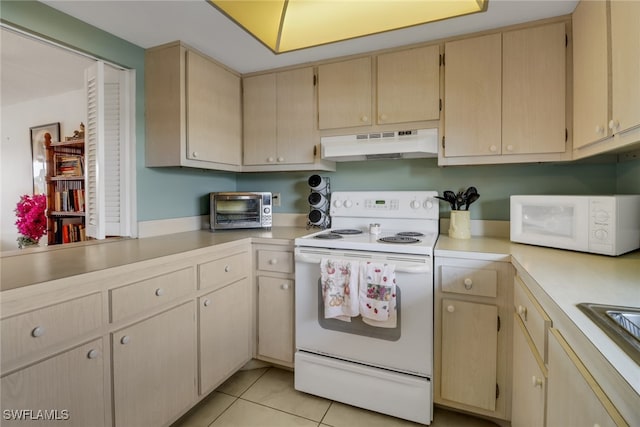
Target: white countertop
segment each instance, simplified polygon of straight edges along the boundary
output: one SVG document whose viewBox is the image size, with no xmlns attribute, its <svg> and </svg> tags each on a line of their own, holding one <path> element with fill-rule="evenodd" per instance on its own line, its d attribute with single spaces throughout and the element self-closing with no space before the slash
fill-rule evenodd
<svg viewBox="0 0 640 427">
<path fill-rule="evenodd" d="M 466 240 L 452 239 L 445 235 L 441 235 L 434 251 L 435 256 L 460 257 L 471 259 L 506 261 L 510 258 L 518 271 L 524 271 L 540 288 L 531 290 L 544 306 L 550 304 L 554 312 L 548 313 L 554 323 L 566 325 L 576 333 L 577 337 L 567 333 L 566 339 L 572 346 L 580 346 L 580 340 L 586 338 L 597 351 L 620 375 L 637 395 L 635 400 L 640 402 L 640 367 L 603 332 L 594 322 L 578 309 L 577 304 L 586 302 L 631 307 L 640 307 L 640 250 L 622 256 L 612 257 L 513 243 L 507 239 L 476 237 Z M 598 382 L 606 382 L 606 379 L 598 378 L 599 372 L 591 372 Z"/>
</svg>

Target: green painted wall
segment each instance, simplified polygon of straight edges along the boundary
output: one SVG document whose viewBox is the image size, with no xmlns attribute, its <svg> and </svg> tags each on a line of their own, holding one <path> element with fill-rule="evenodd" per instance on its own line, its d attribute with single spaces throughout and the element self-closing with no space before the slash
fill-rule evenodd
<svg viewBox="0 0 640 427">
<path fill-rule="evenodd" d="M 145 134 L 144 129 L 144 49 L 130 43 L 35 1 L 4 1 L 0 2 L 0 16 L 3 21 L 114 63 L 136 70 L 136 111 L 138 219 L 142 221 L 208 214 L 207 196 L 210 191 L 239 190 L 282 192 L 282 206 L 274 211 L 286 213 L 306 213 L 308 209 L 306 199 L 309 192 L 307 185 L 308 172 L 276 173 L 248 173 L 244 174 L 222 173 L 186 168 L 145 168 L 144 163 Z M 543 164 L 452 167 L 439 168 L 435 159 L 411 160 L 355 162 L 339 163 L 336 172 L 319 174 L 331 177 L 332 190 L 436 190 L 440 193 L 446 189 L 456 190 L 473 185 L 479 189 L 482 198 L 471 208 L 473 219 L 508 220 L 509 196 L 513 194 L 561 194 L 640 193 L 640 159 L 619 163 Z M 447 205 L 441 205 L 442 216 L 448 216 Z"/>
<path fill-rule="evenodd" d="M 509 216 L 509 196 L 515 194 L 604 194 L 617 192 L 616 163 L 574 164 L 529 164 L 455 167 L 438 168 L 436 159 L 417 159 L 412 160 L 398 160 L 338 163 L 337 172 L 317 172 L 322 176 L 330 177 L 332 190 L 437 190 L 440 194 L 445 190 L 457 191 L 472 185 L 478 188 L 481 198 L 471 207 L 472 219 L 507 220 Z M 282 193 L 282 206 L 274 212 L 308 212 L 307 199 L 309 192 L 307 180 L 312 173 L 265 173 L 261 174 L 238 174 L 238 190 L 274 191 Z M 441 203 L 441 216 L 449 217 L 449 209 L 447 203 Z M 640 192 L 640 180 L 634 186 L 629 185 L 629 192 Z M 636 167 L 630 173 L 639 173 Z"/>
</svg>

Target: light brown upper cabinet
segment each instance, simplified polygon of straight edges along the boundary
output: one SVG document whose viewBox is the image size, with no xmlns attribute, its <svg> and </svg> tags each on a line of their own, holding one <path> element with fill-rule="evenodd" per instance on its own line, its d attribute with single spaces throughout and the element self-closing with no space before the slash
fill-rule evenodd
<svg viewBox="0 0 640 427">
<path fill-rule="evenodd" d="M 613 150 L 623 151 L 635 147 L 640 138 L 640 52 L 637 42 L 640 38 L 640 27 L 637 23 L 640 12 L 640 2 L 602 1 L 580 1 L 573 14 L 574 63 L 573 71 L 574 89 L 574 158 L 580 158 Z"/>
<path fill-rule="evenodd" d="M 440 165 L 459 164 L 524 162 L 528 161 L 563 160 L 566 155 L 567 128 L 566 123 L 566 43 L 565 22 L 560 22 L 445 43 L 445 114 L 444 139 L 439 161 Z"/>
<path fill-rule="evenodd" d="M 438 120 L 440 99 L 439 94 L 439 71 L 440 65 L 439 46 L 435 45 L 380 54 L 375 57 L 366 57 L 320 65 L 318 69 L 319 83 L 318 91 L 319 125 L 320 130 L 376 125 Z"/>
<path fill-rule="evenodd" d="M 179 42 L 175 42 L 147 50 L 145 57 L 146 137 L 146 166 L 179 166 L 236 171 L 241 168 L 242 128 L 241 93 L 240 76 Z"/>
<path fill-rule="evenodd" d="M 439 45 L 430 46 L 377 55 L 377 124 L 398 123 L 434 120 L 438 120 L 440 112 L 439 81 L 439 70 L 440 66 Z"/>
<path fill-rule="evenodd" d="M 307 169 L 328 170 L 335 170 L 335 163 L 322 161 L 317 147 L 319 136 L 315 126 L 315 92 L 314 84 L 315 78 L 312 66 L 303 68 L 246 77 L 243 81 L 244 135 L 244 150 L 243 171 L 274 170 L 303 170 Z"/>
<path fill-rule="evenodd" d="M 608 76 L 609 62 L 607 58 L 609 54 L 607 43 L 608 38 L 607 5 L 606 1 L 581 1 L 573 13 L 573 79 L 574 88 L 573 97 L 574 119 L 574 129 L 573 148 L 576 149 L 611 136 L 608 125 L 609 117 L 609 110 L 608 103 L 609 95 Z"/>
<path fill-rule="evenodd" d="M 339 62 L 318 65 L 318 103 L 319 129 L 326 129 L 352 127 L 372 124 L 372 62 L 370 57 L 366 57 Z"/>
</svg>

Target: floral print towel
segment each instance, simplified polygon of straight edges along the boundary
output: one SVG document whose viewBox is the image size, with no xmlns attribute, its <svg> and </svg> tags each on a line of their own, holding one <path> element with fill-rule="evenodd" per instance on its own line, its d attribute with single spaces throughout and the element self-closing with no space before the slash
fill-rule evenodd
<svg viewBox="0 0 640 427">
<path fill-rule="evenodd" d="M 336 260 L 323 258 L 320 265 L 321 275 L 322 294 L 324 301 L 324 310 L 325 318 L 335 318 L 344 321 L 350 322 L 352 316 L 358 316 L 359 312 L 358 303 L 358 279 L 359 261 Z"/>
<path fill-rule="evenodd" d="M 374 263 L 368 262 L 362 265 L 360 272 L 359 307 L 360 315 L 365 319 L 369 319 L 377 321 L 386 321 L 395 316 L 396 292 L 395 266 L 390 264 Z"/>
</svg>

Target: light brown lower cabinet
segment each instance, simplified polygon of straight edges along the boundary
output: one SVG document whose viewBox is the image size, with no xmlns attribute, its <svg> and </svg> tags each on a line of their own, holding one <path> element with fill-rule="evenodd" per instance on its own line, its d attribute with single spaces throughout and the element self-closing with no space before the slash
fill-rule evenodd
<svg viewBox="0 0 640 427">
<path fill-rule="evenodd" d="M 545 423 L 545 404 L 547 385 L 547 370 L 518 314 L 514 314 L 513 343 L 513 355 L 512 416 L 511 421 L 512 427 L 543 427 Z"/>
<path fill-rule="evenodd" d="M 5 376 L 1 380 L 2 412 L 2 426 L 29 426 L 58 425 L 85 427 L 89 426 L 94 427 L 106 426 L 104 384 L 104 352 L 102 339 L 97 339 Z"/>
<path fill-rule="evenodd" d="M 564 426 L 583 426 L 616 427 L 628 425 L 621 416 L 600 387 L 562 336 L 557 329 L 550 329 L 548 345 L 549 357 L 548 367 L 549 371 L 547 406 L 547 427 Z"/>
<path fill-rule="evenodd" d="M 261 357 L 291 364 L 293 363 L 294 345 L 294 280 L 288 279 L 264 276 L 258 278 L 258 346 L 257 353 Z"/>
<path fill-rule="evenodd" d="M 199 298 L 199 336 L 200 348 L 199 367 L 200 373 L 199 394 L 206 394 L 212 390 L 251 359 L 251 328 L 250 323 L 251 319 L 249 294 L 250 290 L 249 278 L 244 278 Z"/>
<path fill-rule="evenodd" d="M 195 301 L 190 301 L 111 334 L 112 339 L 113 391 L 114 419 L 116 427 L 154 427 L 167 424 L 177 415 L 187 410 L 196 399 L 196 344 Z"/>
<path fill-rule="evenodd" d="M 498 311 L 497 306 L 449 299 L 442 299 L 442 363 L 441 398 L 491 411 L 496 409 L 496 382 L 498 335 L 497 327 Z"/>
</svg>

